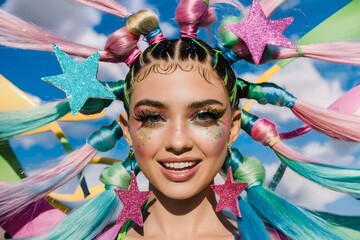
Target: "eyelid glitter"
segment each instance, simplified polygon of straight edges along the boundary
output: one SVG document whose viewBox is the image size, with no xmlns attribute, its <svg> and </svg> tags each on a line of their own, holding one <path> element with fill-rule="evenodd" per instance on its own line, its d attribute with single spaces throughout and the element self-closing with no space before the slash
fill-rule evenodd
<svg viewBox="0 0 360 240">
<path fill-rule="evenodd" d="M 221 109 L 209 108 L 198 111 L 190 116 L 190 120 L 193 121 L 199 121 L 193 119 L 195 118 L 201 114 L 209 114 L 212 119 L 211 120 L 218 122 L 219 119 L 223 116 L 227 109 L 227 107 L 223 109 Z M 205 120 L 208 121 L 210 120 Z"/>
</svg>

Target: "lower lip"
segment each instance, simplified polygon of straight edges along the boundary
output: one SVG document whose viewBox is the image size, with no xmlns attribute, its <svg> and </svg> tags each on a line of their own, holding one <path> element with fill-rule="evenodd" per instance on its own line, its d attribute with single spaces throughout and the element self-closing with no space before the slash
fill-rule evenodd
<svg viewBox="0 0 360 240">
<path fill-rule="evenodd" d="M 171 171 L 160 164 L 161 166 L 161 170 L 162 172 L 168 180 L 176 182 L 183 182 L 188 180 L 192 178 L 195 174 L 199 168 L 199 165 L 202 163 L 197 163 L 194 167 L 186 171 Z"/>
</svg>

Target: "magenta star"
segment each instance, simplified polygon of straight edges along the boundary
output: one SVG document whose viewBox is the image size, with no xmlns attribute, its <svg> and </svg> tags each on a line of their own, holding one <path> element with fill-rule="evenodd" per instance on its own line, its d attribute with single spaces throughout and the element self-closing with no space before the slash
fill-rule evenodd
<svg viewBox="0 0 360 240">
<path fill-rule="evenodd" d="M 245 42 L 251 54 L 255 64 L 259 64 L 266 45 L 267 44 L 290 48 L 296 48 L 296 45 L 283 35 L 282 32 L 292 23 L 293 19 L 292 17 L 275 20 L 273 21 L 268 19 L 263 11 L 260 6 L 257 0 L 254 0 L 252 5 L 250 9 L 249 15 L 246 22 L 242 23 L 227 24 L 225 28 L 234 33 Z"/>
<path fill-rule="evenodd" d="M 215 211 L 220 211 L 224 209 L 224 208 L 228 208 L 235 214 L 239 217 L 241 217 L 241 215 L 238 203 L 238 197 L 243 190 L 248 186 L 248 183 L 242 182 L 244 183 L 234 183 L 233 178 L 231 167 L 229 167 L 227 177 L 224 184 L 222 185 L 210 185 L 213 190 L 220 198 Z"/>
<path fill-rule="evenodd" d="M 130 219 L 134 221 L 138 226 L 143 226 L 143 219 L 141 210 L 141 206 L 144 204 L 151 193 L 151 191 L 147 191 L 143 192 L 139 191 L 135 176 L 132 172 L 132 176 L 129 188 L 128 190 L 124 189 L 115 189 L 115 191 L 123 205 L 123 208 L 115 224 L 122 226 L 126 221 Z"/>
</svg>

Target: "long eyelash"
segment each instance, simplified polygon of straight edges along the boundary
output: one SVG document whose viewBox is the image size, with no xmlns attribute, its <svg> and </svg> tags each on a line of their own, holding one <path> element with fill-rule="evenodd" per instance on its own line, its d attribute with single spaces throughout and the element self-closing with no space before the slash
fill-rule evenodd
<svg viewBox="0 0 360 240">
<path fill-rule="evenodd" d="M 162 116 L 162 114 L 160 113 L 147 110 L 145 110 L 143 111 L 135 112 L 134 115 L 134 119 L 138 120 L 136 121 L 141 121 L 141 122 L 146 120 L 150 117 L 155 116 Z"/>
<path fill-rule="evenodd" d="M 226 111 L 226 109 L 218 109 L 208 108 L 210 109 L 206 109 L 202 111 L 198 112 L 198 114 L 201 113 L 207 113 L 211 115 L 213 119 L 217 120 L 218 119 L 222 117 Z"/>
<path fill-rule="evenodd" d="M 223 123 L 223 122 L 221 119 L 221 118 L 224 114 L 226 112 L 226 108 L 224 109 L 219 109 L 209 108 L 197 112 L 197 113 L 193 115 L 192 120 L 205 127 L 207 127 L 213 125 L 219 125 Z M 198 114 L 207 114 L 209 115 L 209 119 L 201 121 L 202 120 L 196 120 L 195 118 L 200 115 Z"/>
</svg>

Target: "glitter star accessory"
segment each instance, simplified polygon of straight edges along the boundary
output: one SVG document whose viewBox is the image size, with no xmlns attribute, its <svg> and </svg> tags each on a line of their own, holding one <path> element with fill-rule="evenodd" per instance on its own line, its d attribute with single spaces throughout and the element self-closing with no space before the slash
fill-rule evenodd
<svg viewBox="0 0 360 240">
<path fill-rule="evenodd" d="M 130 219 L 134 221 L 138 226 L 143 226 L 143 219 L 141 210 L 141 206 L 145 203 L 147 199 L 150 195 L 152 191 L 145 191 L 143 192 L 139 191 L 135 175 L 133 172 L 129 188 L 128 190 L 124 189 L 116 189 L 114 190 L 123 205 L 123 209 L 121 211 L 120 215 L 116 221 L 116 225 L 122 226 L 126 221 Z"/>
<path fill-rule="evenodd" d="M 243 190 L 248 186 L 248 183 L 234 183 L 233 178 L 231 167 L 229 167 L 228 170 L 227 177 L 224 184 L 220 185 L 210 185 L 213 190 L 220 198 L 215 211 L 218 212 L 224 209 L 225 208 L 229 208 L 236 216 L 241 217 L 241 214 L 238 203 L 238 197 Z"/>
<path fill-rule="evenodd" d="M 266 45 L 267 44 L 283 47 L 291 48 L 296 49 L 296 45 L 283 35 L 282 32 L 292 23 L 293 19 L 292 17 L 275 20 L 269 20 L 266 16 L 262 9 L 257 0 L 254 0 L 252 5 L 250 9 L 249 15 L 245 23 L 239 23 L 229 24 L 224 27 L 235 34 L 245 42 L 251 54 L 255 64 L 259 64 Z"/>
<path fill-rule="evenodd" d="M 70 106 L 72 114 L 77 114 L 89 98 L 112 99 L 116 99 L 115 95 L 111 92 L 96 79 L 98 69 L 99 57 L 99 53 L 97 52 L 88 58 L 82 63 L 77 62 L 62 51 L 55 45 L 53 47 L 54 51 L 64 74 L 54 76 L 44 77 L 41 79 L 54 85 L 66 93 Z"/>
</svg>

